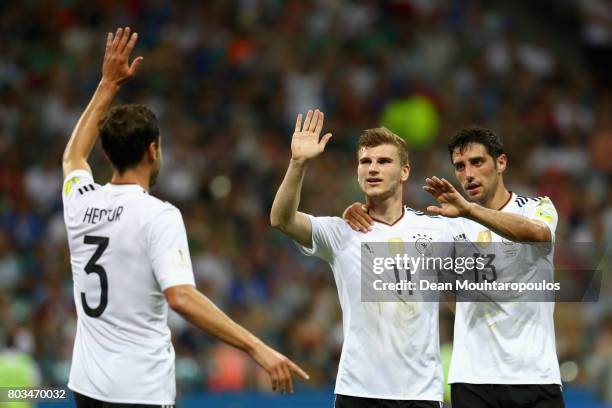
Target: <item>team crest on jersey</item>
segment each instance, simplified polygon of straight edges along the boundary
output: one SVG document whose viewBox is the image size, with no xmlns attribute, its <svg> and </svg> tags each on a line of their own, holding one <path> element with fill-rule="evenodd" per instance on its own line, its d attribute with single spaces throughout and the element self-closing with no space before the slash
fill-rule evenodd
<svg viewBox="0 0 612 408">
<path fill-rule="evenodd" d="M 415 249 L 421 254 L 427 256 L 431 255 L 433 252 L 432 238 L 425 234 L 417 234 L 412 237 L 415 241 Z"/>
<path fill-rule="evenodd" d="M 492 241 L 492 234 L 490 230 L 483 230 L 478 233 L 476 241 L 480 247 L 481 247 L 485 248 L 489 246 Z"/>
<path fill-rule="evenodd" d="M 68 195 L 71 191 L 73 185 L 79 182 L 79 178 L 75 176 L 68 180 L 65 187 L 65 195 Z"/>
</svg>

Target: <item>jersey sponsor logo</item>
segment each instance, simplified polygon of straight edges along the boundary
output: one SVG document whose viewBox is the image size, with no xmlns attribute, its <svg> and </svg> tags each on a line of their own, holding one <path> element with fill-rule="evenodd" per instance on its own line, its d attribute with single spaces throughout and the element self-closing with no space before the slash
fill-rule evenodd
<svg viewBox="0 0 612 408">
<path fill-rule="evenodd" d="M 476 241 L 480 247 L 486 248 L 487 247 L 491 244 L 492 240 L 492 234 L 490 230 L 483 230 L 478 233 Z"/>
<path fill-rule="evenodd" d="M 69 195 L 72 189 L 72 186 L 77 183 L 78 183 L 79 179 L 80 178 L 75 176 L 68 180 L 66 184 L 65 189 L 64 191 L 65 195 Z"/>
</svg>

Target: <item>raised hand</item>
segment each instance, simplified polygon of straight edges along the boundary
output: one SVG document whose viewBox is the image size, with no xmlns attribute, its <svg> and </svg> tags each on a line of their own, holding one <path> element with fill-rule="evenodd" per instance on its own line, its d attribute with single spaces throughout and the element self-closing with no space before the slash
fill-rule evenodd
<svg viewBox="0 0 612 408">
<path fill-rule="evenodd" d="M 268 372 L 272 382 L 272 389 L 281 393 L 293 393 L 292 371 L 308 381 L 309 376 L 298 366 L 289 359 L 261 342 L 254 350 L 252 354 L 253 359 Z"/>
<path fill-rule="evenodd" d="M 471 204 L 444 178 L 440 179 L 434 176 L 434 177 L 426 179 L 427 185 L 422 188 L 429 193 L 440 203 L 440 207 L 436 206 L 428 206 L 426 211 L 435 214 L 453 218 L 458 217 L 466 217 L 469 213 Z"/>
<path fill-rule="evenodd" d="M 142 57 L 137 57 L 129 65 L 129 58 L 138 38 L 138 34 L 133 32 L 130 36 L 130 27 L 118 28 L 115 35 L 108 33 L 104 58 L 102 80 L 116 85 L 120 85 L 127 80 L 135 75 L 144 58 Z"/>
<path fill-rule="evenodd" d="M 295 130 L 292 139 L 291 148 L 293 160 L 310 160 L 322 153 L 327 143 L 332 137 L 332 133 L 327 133 L 320 140 L 320 135 L 322 130 L 324 119 L 324 113 L 318 110 L 313 111 L 309 110 L 302 126 L 302 114 L 299 114 L 296 121 Z"/>
</svg>

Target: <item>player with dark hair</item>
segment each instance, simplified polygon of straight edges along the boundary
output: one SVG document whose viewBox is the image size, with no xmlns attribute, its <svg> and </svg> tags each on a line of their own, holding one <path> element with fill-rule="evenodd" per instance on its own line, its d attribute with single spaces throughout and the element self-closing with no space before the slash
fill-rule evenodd
<svg viewBox="0 0 612 408">
<path fill-rule="evenodd" d="M 161 139 L 155 114 L 142 105 L 117 106 L 106 113 L 121 84 L 135 74 L 142 61 L 140 56 L 130 64 L 128 60 L 138 35 L 120 27 L 115 34 L 108 33 L 101 82 L 77 124 L 64 152 L 62 166 L 65 180 L 62 191 L 65 223 L 68 233 L 77 317 L 77 330 L 68 387 L 75 392 L 77 407 L 118 407 L 137 404 L 144 406 L 170 406 L 175 404 L 174 351 L 167 322 L 168 305 L 198 328 L 250 354 L 271 376 L 273 390 L 293 392 L 291 371 L 308 378 L 300 368 L 233 321 L 195 288 L 185 227 L 179 209 L 148 194 L 161 166 Z M 112 165 L 112 182 L 100 186 L 94 180 L 87 160 L 99 131 L 105 154 Z"/>
<path fill-rule="evenodd" d="M 304 254 L 316 256 L 329 263 L 335 279 L 342 308 L 344 341 L 336 381 L 334 407 L 339 408 L 382 407 L 415 408 L 439 408 L 442 400 L 442 369 L 440 363 L 437 302 L 400 301 L 396 302 L 361 302 L 361 251 L 364 241 L 360 233 L 353 231 L 340 217 L 316 217 L 298 211 L 302 185 L 308 163 L 320 154 L 331 137 L 329 133 L 320 138 L 324 119 L 323 113 L 317 110 L 308 112 L 302 126 L 302 114 L 298 116 L 291 144 L 292 156 L 284 179 L 277 192 L 270 215 L 271 224 L 295 240 Z M 367 241 L 393 244 L 414 241 L 414 235 L 429 236 L 433 242 L 450 242 L 452 238 L 442 217 L 425 215 L 403 206 L 403 183 L 408 179 L 410 171 L 406 142 L 385 127 L 365 130 L 359 139 L 357 151 L 357 180 L 375 221 Z"/>
<path fill-rule="evenodd" d="M 465 302 L 456 303 L 454 342 L 449 378 L 453 408 L 523 407 L 556 408 L 564 407 L 556 348 L 552 302 Z M 434 177 L 426 179 L 425 188 L 441 205 L 427 207 L 428 212 L 446 217 L 457 218 L 452 224 L 455 240 L 478 243 L 493 252 L 496 248 L 489 243 L 553 243 L 558 214 L 548 197 L 528 198 L 506 190 L 503 177 L 508 161 L 501 140 L 493 131 L 479 127 L 467 127 L 459 130 L 451 139 L 448 148 L 457 179 L 471 202 L 467 201 L 447 180 Z M 542 245 L 515 244 L 518 250 L 511 252 L 513 260 L 501 268 L 498 264 L 486 280 L 493 281 L 499 277 L 525 277 L 538 270 L 546 269 L 553 275 L 553 250 L 550 244 L 545 251 Z M 358 202 L 346 209 L 345 216 L 351 226 L 366 231 L 372 220 Z"/>
<path fill-rule="evenodd" d="M 130 104 L 113 107 L 99 122 L 99 135 L 103 149 L 107 157 L 119 174 L 124 173 L 128 168 L 137 164 L 142 158 L 143 153 L 152 142 L 160 146 L 158 123 L 153 111 L 142 105 Z M 160 167 L 156 167 L 153 172 L 153 176 L 157 175 Z M 151 181 L 155 182 L 155 177 L 151 177 Z"/>
</svg>

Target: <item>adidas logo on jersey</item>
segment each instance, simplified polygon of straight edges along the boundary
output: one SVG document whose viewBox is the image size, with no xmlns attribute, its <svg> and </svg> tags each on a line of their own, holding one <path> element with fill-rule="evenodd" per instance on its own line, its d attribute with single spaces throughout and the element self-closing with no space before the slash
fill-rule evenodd
<svg viewBox="0 0 612 408">
<path fill-rule="evenodd" d="M 465 233 L 462 233 L 453 237 L 455 242 L 468 242 L 468 241 L 467 237 Z"/>
</svg>

